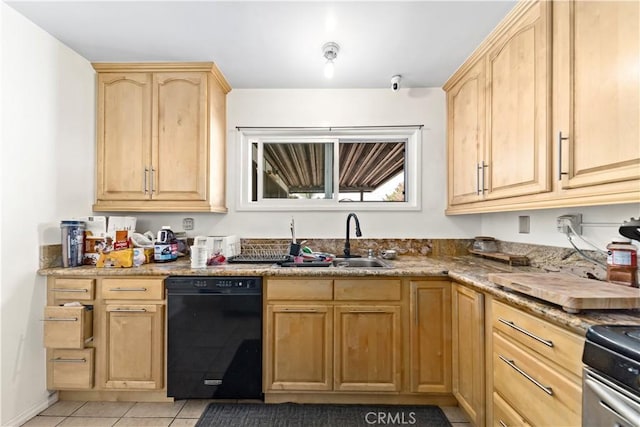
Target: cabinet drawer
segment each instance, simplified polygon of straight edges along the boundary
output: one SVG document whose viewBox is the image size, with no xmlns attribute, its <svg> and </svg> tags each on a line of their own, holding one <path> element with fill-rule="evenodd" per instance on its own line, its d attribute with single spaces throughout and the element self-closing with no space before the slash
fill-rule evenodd
<svg viewBox="0 0 640 427">
<path fill-rule="evenodd" d="M 549 359 L 581 378 L 582 372 L 582 365 L 581 360 L 584 343 L 584 339 L 572 333 L 555 326 L 539 318 L 530 315 L 507 305 L 493 301 L 493 327 L 506 335 Z"/>
<path fill-rule="evenodd" d="M 48 348 L 82 349 L 87 339 L 93 337 L 93 309 L 85 306 L 79 307 L 47 306 L 44 311 L 44 346 Z"/>
<path fill-rule="evenodd" d="M 364 280 L 335 280 L 334 284 L 335 290 L 335 300 L 386 300 L 393 301 L 401 299 L 401 280 L 397 279 L 368 279 Z"/>
<path fill-rule="evenodd" d="M 518 426 L 529 427 L 530 425 L 507 403 L 497 394 L 497 393 L 493 392 L 493 422 L 491 425 L 494 427 L 514 427 Z"/>
<path fill-rule="evenodd" d="M 267 300 L 332 300 L 333 296 L 333 281 L 324 279 L 287 279 L 279 280 L 268 280 L 266 294 Z"/>
<path fill-rule="evenodd" d="M 66 350 L 54 349 L 49 352 L 47 383 L 47 388 L 51 390 L 78 389 L 89 389 L 93 387 L 94 371 L 94 348 L 88 348 L 83 350 Z"/>
<path fill-rule="evenodd" d="M 53 298 L 57 300 L 61 299 L 83 301 L 94 299 L 95 280 L 87 278 L 55 278 L 48 291 L 53 294 Z"/>
<path fill-rule="evenodd" d="M 494 390 L 515 410 L 533 425 L 548 425 L 579 426 L 581 421 L 581 386 L 542 362 L 538 357 L 494 331 L 493 336 L 493 370 Z"/>
<path fill-rule="evenodd" d="M 160 300 L 164 299 L 164 278 L 129 278 L 125 279 L 111 278 L 104 278 L 101 283 L 101 294 L 103 299 L 138 300 Z"/>
</svg>

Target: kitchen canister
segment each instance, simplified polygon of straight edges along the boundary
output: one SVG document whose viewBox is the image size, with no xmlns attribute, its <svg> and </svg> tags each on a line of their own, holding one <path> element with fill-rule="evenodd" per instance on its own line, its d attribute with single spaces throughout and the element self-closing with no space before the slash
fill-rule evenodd
<svg viewBox="0 0 640 427">
<path fill-rule="evenodd" d="M 83 221 L 71 220 L 63 220 L 60 225 L 61 229 L 62 257 L 63 267 L 74 267 L 83 265 L 84 247 L 84 234 L 85 224 Z"/>
<path fill-rule="evenodd" d="M 633 287 L 638 287 L 637 274 L 637 248 L 632 244 L 630 239 L 622 238 L 614 238 L 611 243 L 607 245 L 607 281 L 614 283 L 627 285 Z"/>
</svg>

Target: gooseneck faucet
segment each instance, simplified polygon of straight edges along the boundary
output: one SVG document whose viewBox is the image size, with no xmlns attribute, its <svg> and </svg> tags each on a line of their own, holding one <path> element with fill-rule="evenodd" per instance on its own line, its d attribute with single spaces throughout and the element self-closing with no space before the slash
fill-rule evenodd
<svg viewBox="0 0 640 427">
<path fill-rule="evenodd" d="M 360 255 L 352 255 L 350 252 L 350 219 L 353 218 L 355 219 L 356 235 L 357 237 L 361 237 L 362 235 L 358 218 L 355 213 L 351 213 L 347 216 L 346 225 L 346 238 L 344 248 L 344 257 L 347 258 L 356 257 L 360 257 Z"/>
</svg>

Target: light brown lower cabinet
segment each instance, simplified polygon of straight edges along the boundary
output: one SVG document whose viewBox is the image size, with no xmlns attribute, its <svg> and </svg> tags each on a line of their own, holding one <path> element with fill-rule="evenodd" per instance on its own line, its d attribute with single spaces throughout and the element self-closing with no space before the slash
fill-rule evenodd
<svg viewBox="0 0 640 427">
<path fill-rule="evenodd" d="M 47 363 L 47 388 L 51 390 L 92 389 L 94 382 L 94 348 L 87 348 L 85 349 L 53 349 L 48 352 L 49 359 Z"/>
<path fill-rule="evenodd" d="M 485 426 L 485 389 L 485 380 L 484 335 L 485 331 L 484 322 L 484 295 L 470 288 L 456 284 L 452 284 L 452 370 L 453 392 L 460 406 L 466 413 L 472 423 L 477 427 Z"/>
<path fill-rule="evenodd" d="M 105 388 L 126 389 L 159 389 L 163 387 L 164 353 L 164 306 L 159 304 L 107 304 L 104 311 L 104 323 L 105 330 L 103 370 Z"/>
<path fill-rule="evenodd" d="M 447 281 L 411 280 L 410 284 L 410 346 L 411 392 L 417 392 L 446 393 L 451 391 L 451 283 Z"/>
<path fill-rule="evenodd" d="M 76 399 L 122 400 L 145 397 L 141 395 L 126 395 L 134 391 L 147 393 L 149 401 L 167 399 L 163 397 L 165 360 L 165 318 L 164 277 L 154 276 L 133 276 L 129 277 L 49 277 L 47 281 L 47 306 L 44 312 L 44 343 L 47 348 L 47 387 L 51 390 L 61 390 L 64 395 Z M 62 306 L 62 304 L 80 300 L 85 306 Z M 152 397 L 149 391 L 155 391 Z"/>
<path fill-rule="evenodd" d="M 493 392 L 493 416 L 492 425 L 499 425 L 500 417 L 506 417 L 517 423 L 529 424 L 535 426 L 581 426 L 582 400 L 581 355 L 584 342 L 582 337 L 551 324 L 547 321 L 524 312 L 512 306 L 493 300 L 491 306 L 492 341 L 491 354 Z"/>
<path fill-rule="evenodd" d="M 494 421 L 492 425 L 494 427 L 514 427 L 519 426 L 526 427 L 530 426 L 511 406 L 500 397 L 500 395 L 494 392 L 493 395 L 493 413 Z"/>
<path fill-rule="evenodd" d="M 339 391 L 367 392 L 374 391 L 399 391 L 401 387 L 401 347 L 400 306 L 384 305 L 366 305 L 339 305 L 335 307 L 335 341 L 334 363 L 335 367 L 334 382 L 334 390 Z"/>
<path fill-rule="evenodd" d="M 265 357 L 267 361 L 266 382 L 268 388 L 274 390 L 331 390 L 333 386 L 333 307 L 318 304 L 304 305 L 295 305 L 277 304 L 267 306 L 266 321 L 268 326 L 265 342 Z"/>
<path fill-rule="evenodd" d="M 341 278 L 322 277 L 318 278 L 268 278 L 265 282 L 264 373 L 265 400 L 274 402 L 280 399 L 298 399 L 302 401 L 328 402 L 343 399 L 356 403 L 374 399 L 378 402 L 421 402 L 433 396 L 444 404 L 452 404 L 451 387 L 451 317 L 450 282 L 439 280 L 413 280 L 391 277 L 375 277 Z M 292 392 L 304 392 L 304 394 L 285 394 Z"/>
</svg>

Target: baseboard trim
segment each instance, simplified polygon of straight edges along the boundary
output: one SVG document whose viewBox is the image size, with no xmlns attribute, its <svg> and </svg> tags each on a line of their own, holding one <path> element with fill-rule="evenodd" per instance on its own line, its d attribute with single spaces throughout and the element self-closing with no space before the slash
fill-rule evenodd
<svg viewBox="0 0 640 427">
<path fill-rule="evenodd" d="M 7 422 L 6 427 L 15 427 L 20 426 L 28 421 L 58 401 L 58 393 L 54 392 L 48 396 L 47 400 L 36 405 L 24 411 L 12 419 Z"/>
</svg>

